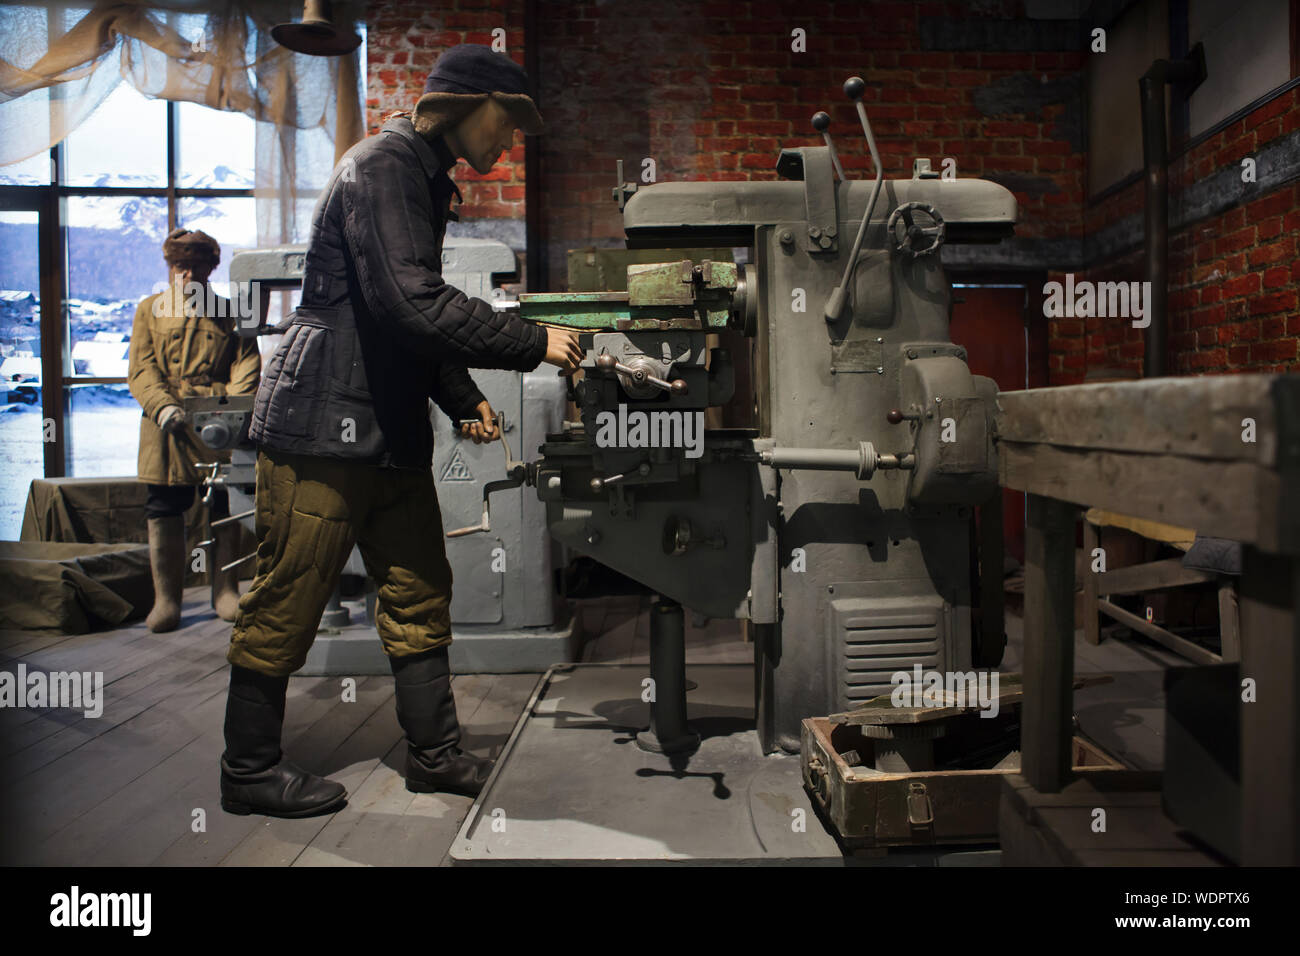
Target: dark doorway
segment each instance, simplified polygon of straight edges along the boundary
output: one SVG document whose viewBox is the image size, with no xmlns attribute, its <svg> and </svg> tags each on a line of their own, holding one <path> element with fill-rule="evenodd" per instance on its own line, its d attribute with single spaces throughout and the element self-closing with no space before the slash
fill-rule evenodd
<svg viewBox="0 0 1300 956">
<path fill-rule="evenodd" d="M 1046 386 L 1047 382 L 1046 338 L 1044 322 L 1030 322 L 1030 303 L 1038 301 L 1042 284 L 1022 277 L 1010 280 L 975 283 L 954 282 L 950 326 L 951 340 L 967 349 L 967 361 L 972 373 L 993 379 L 1001 392 Z M 1020 564 L 1024 561 L 1025 497 L 1022 493 L 1003 490 L 1005 548 Z"/>
</svg>

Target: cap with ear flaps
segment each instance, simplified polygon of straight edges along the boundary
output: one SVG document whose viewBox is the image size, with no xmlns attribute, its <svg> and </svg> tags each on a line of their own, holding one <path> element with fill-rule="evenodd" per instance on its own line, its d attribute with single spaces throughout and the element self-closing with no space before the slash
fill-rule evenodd
<svg viewBox="0 0 1300 956">
<path fill-rule="evenodd" d="M 439 58 L 427 79 L 424 93 L 416 104 L 413 120 L 417 131 L 426 136 L 436 135 L 456 123 L 489 99 L 495 99 L 510 112 L 519 127 L 530 136 L 544 132 L 545 124 L 530 93 L 531 86 L 527 73 L 508 56 L 477 44 L 462 44 L 446 50 Z"/>
<path fill-rule="evenodd" d="M 201 231 L 176 228 L 163 241 L 163 259 L 170 265 L 205 265 L 213 269 L 220 261 L 221 253 L 219 244 L 213 237 Z"/>
</svg>

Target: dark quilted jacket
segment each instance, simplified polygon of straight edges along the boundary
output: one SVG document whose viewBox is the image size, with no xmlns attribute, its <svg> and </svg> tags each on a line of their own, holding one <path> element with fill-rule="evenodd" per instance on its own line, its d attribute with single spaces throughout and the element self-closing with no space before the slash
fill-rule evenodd
<svg viewBox="0 0 1300 956">
<path fill-rule="evenodd" d="M 390 119 L 379 133 L 353 146 L 339 163 L 316 205 L 306 257 L 302 299 L 266 368 L 257 393 L 249 433 L 258 444 L 291 452 L 350 459 L 397 467 L 430 467 L 434 437 L 427 409 L 431 397 L 451 419 L 470 417 L 483 397 L 468 374 L 467 366 L 531 371 L 544 359 L 547 341 L 545 330 L 448 286 L 441 277 L 442 246 L 452 193 L 458 191 L 446 173 L 455 159 L 439 137 L 432 144 L 418 135 L 408 117 Z"/>
</svg>

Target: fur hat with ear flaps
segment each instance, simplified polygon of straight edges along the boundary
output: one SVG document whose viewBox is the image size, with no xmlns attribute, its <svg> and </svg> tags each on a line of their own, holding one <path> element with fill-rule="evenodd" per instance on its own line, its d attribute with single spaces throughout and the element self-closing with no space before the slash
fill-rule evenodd
<svg viewBox="0 0 1300 956">
<path fill-rule="evenodd" d="M 425 91 L 415 106 L 412 119 L 417 133 L 430 139 L 454 126 L 489 99 L 497 100 L 514 118 L 516 123 L 528 136 L 544 132 L 545 125 L 529 92 L 530 85 L 527 73 L 506 55 L 477 44 L 462 44 L 451 48 L 440 56 L 425 84 Z"/>
<path fill-rule="evenodd" d="M 196 230 L 192 231 L 179 226 L 170 232 L 163 242 L 164 261 L 171 265 L 186 266 L 213 269 L 220 263 L 220 247 L 216 240 L 204 232 Z"/>
</svg>

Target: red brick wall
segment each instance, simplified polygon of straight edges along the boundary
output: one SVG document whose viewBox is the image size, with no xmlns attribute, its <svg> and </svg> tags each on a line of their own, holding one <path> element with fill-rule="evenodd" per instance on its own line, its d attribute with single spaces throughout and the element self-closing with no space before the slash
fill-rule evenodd
<svg viewBox="0 0 1300 956">
<path fill-rule="evenodd" d="M 644 157 L 656 160 L 657 180 L 772 179 L 780 147 L 822 142 L 808 124 L 815 110 L 827 108 L 843 164 L 850 176 L 866 176 L 871 165 L 856 113 L 841 92 L 842 81 L 854 73 L 868 79 L 866 100 L 887 176 L 909 176 L 915 156 L 956 158 L 959 177 L 1010 174 L 1022 177 L 1020 236 L 1077 235 L 1081 228 L 1083 157 L 1070 145 L 1064 105 L 1048 105 L 1035 115 L 982 113 L 974 101 L 976 91 L 1021 72 L 1050 83 L 1081 67 L 1081 54 L 1036 53 L 923 52 L 918 27 L 924 17 L 970 17 L 968 5 L 957 3 L 706 2 L 606 3 L 591 0 L 538 5 L 537 37 L 523 37 L 523 0 L 458 0 L 438 6 L 392 0 L 367 4 L 369 62 L 367 120 L 373 133 L 387 111 L 411 108 L 439 51 L 458 42 L 490 43 L 492 27 L 505 27 L 510 54 L 522 64 L 525 41 L 538 44 L 540 108 L 554 132 L 540 138 L 542 216 L 550 288 L 564 288 L 565 252 L 572 247 L 621 243 L 621 220 L 609 193 L 615 182 L 615 159 L 625 159 L 625 178 L 638 179 Z M 510 161 L 484 178 L 460 163 L 455 175 L 466 195 L 466 217 L 523 217 L 523 138 L 519 137 Z M 993 0 L 980 6 L 990 16 L 1014 15 L 1017 4 Z M 790 33 L 797 26 L 807 31 L 807 53 L 792 53 Z"/>
<path fill-rule="evenodd" d="M 614 245 L 622 239 L 621 219 L 609 192 L 615 183 L 615 159 L 625 160 L 625 179 L 638 179 L 643 157 L 656 159 L 658 180 L 771 180 L 780 147 L 822 143 L 808 121 L 819 108 L 830 112 L 837 149 L 849 177 L 866 177 L 871 164 L 856 112 L 841 90 L 844 79 L 856 73 L 868 81 L 865 101 L 888 177 L 910 177 L 913 157 L 956 158 L 960 177 L 1015 174 L 1020 211 L 1019 236 L 1081 236 L 1084 158 L 1072 145 L 1065 104 L 1048 104 L 1036 113 L 985 114 L 976 103 L 976 93 L 1019 73 L 1049 84 L 1081 69 L 1082 54 L 922 51 L 919 24 L 927 17 L 971 17 L 971 6 L 959 3 L 705 2 L 670 0 L 638 5 L 578 0 L 558 6 L 542 5 L 536 40 L 540 50 L 542 111 L 563 133 L 541 138 L 545 237 L 551 289 L 563 288 L 566 249 L 589 244 Z M 979 5 L 991 16 L 1014 15 L 1017 4 L 992 2 Z M 807 30 L 807 53 L 792 52 L 790 32 L 797 26 Z"/>
<path fill-rule="evenodd" d="M 1300 263 L 1295 262 L 1300 233 L 1300 182 L 1274 188 L 1262 187 L 1250 202 L 1172 232 L 1170 236 L 1169 333 L 1169 373 L 1293 372 L 1299 368 L 1296 336 L 1300 334 Z M 1169 175 L 1171 212 L 1183 187 L 1228 167 L 1239 171 L 1242 159 L 1254 155 L 1271 141 L 1300 128 L 1300 91 L 1290 90 L 1170 162 Z M 1117 367 L 1141 370 L 1144 351 L 1142 332 L 1123 319 L 1049 319 L 1051 384 L 1081 382 L 1088 368 Z M 1090 234 L 1127 216 L 1143 213 L 1143 184 L 1138 182 L 1090 207 L 1084 216 Z M 1143 255 L 1140 248 L 1076 277 L 1097 281 L 1142 279 Z"/>
<path fill-rule="evenodd" d="M 817 109 L 828 109 L 842 162 L 850 176 L 866 176 L 871 165 L 855 112 L 840 91 L 843 79 L 856 72 L 869 82 L 865 98 L 888 177 L 907 177 L 915 156 L 955 157 L 959 175 L 1004 179 L 1019 201 L 1018 237 L 1079 239 L 1143 209 L 1140 182 L 1090 207 L 1085 200 L 1085 158 L 1077 147 L 1079 118 L 1069 97 L 1015 113 L 988 109 L 988 91 L 1017 78 L 1065 84 L 1083 68 L 1083 54 L 1058 52 L 946 52 L 920 49 L 922 18 L 1015 16 L 1022 11 L 1010 0 L 991 0 L 975 9 L 959 3 L 706 2 L 608 3 L 591 0 L 539 5 L 536 37 L 523 35 L 524 0 L 458 0 L 437 6 L 391 0 L 367 4 L 369 64 L 367 118 L 372 133 L 390 110 L 411 108 L 439 51 L 460 42 L 491 43 L 493 27 L 505 28 L 509 52 L 521 64 L 525 41 L 538 46 L 540 107 L 553 132 L 539 139 L 543 243 L 550 289 L 565 287 L 565 253 L 576 246 L 621 244 L 621 220 L 611 196 L 617 158 L 625 161 L 625 179 L 638 180 L 643 158 L 654 158 L 658 180 L 771 179 L 781 146 L 820 143 L 808 120 Z M 1300 215 L 1300 185 L 1289 185 L 1171 235 L 1170 372 L 1295 370 L 1297 363 Z M 1080 382 L 1090 367 L 1142 367 L 1142 333 L 1127 321 L 1096 319 L 1049 319 L 1051 383 Z M 1184 182 L 1209 176 L 1300 126 L 1300 99 L 1293 90 L 1170 163 L 1171 209 Z M 461 162 L 454 174 L 466 195 L 466 218 L 524 217 L 524 140 L 519 134 L 508 161 L 483 177 Z M 1142 280 L 1141 249 L 1076 276 L 1078 280 Z M 790 51 L 790 30 L 807 30 L 807 53 Z"/>
<path fill-rule="evenodd" d="M 368 75 L 366 120 L 369 134 L 377 132 L 389 112 L 412 109 L 422 93 L 424 83 L 440 52 L 452 46 L 464 43 L 493 44 L 493 28 L 505 29 L 507 51 L 517 63 L 524 64 L 524 0 L 453 0 L 435 5 L 409 0 L 370 0 L 366 5 Z M 466 200 L 458 210 L 464 219 L 524 218 L 524 137 L 518 132 L 509 157 L 487 174 L 479 174 L 462 161 L 452 173 Z"/>
</svg>

